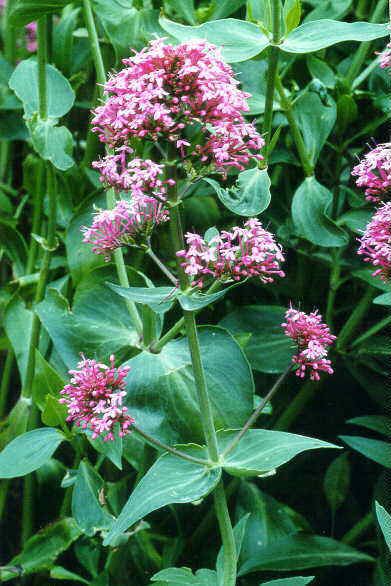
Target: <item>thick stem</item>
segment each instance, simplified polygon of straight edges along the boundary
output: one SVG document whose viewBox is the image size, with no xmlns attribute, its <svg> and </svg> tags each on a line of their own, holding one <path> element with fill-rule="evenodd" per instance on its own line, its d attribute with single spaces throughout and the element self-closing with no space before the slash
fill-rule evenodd
<svg viewBox="0 0 391 586">
<path fill-rule="evenodd" d="M 353 543 L 370 528 L 374 521 L 374 519 L 372 511 L 369 511 L 366 515 L 344 535 L 341 540 L 344 543 L 349 545 Z"/>
<path fill-rule="evenodd" d="M 293 139 L 295 143 L 302 166 L 306 176 L 309 177 L 313 176 L 314 170 L 309 158 L 302 135 L 292 112 L 292 105 L 286 95 L 280 79 L 277 74 L 275 80 L 276 87 L 279 93 L 281 105 L 288 121 Z"/>
<path fill-rule="evenodd" d="M 47 118 L 47 99 L 46 74 L 47 52 L 48 24 L 48 17 L 45 15 L 38 20 L 37 34 L 38 44 L 38 82 L 39 90 L 38 94 L 39 108 L 39 117 L 44 120 Z"/>
<path fill-rule="evenodd" d="M 236 546 L 227 504 L 223 481 L 221 479 L 213 492 L 216 515 L 218 520 L 223 543 L 224 556 L 223 561 L 223 579 L 222 584 L 225 586 L 235 586 L 236 584 L 237 561 Z"/>
<path fill-rule="evenodd" d="M 43 203 L 46 181 L 45 180 L 45 163 L 40 159 L 37 172 L 36 181 L 35 183 L 36 187 L 34 195 L 33 208 L 32 233 L 40 235 L 41 231 Z M 38 247 L 38 242 L 31 236 L 27 262 L 26 273 L 28 276 L 34 272 L 37 257 Z"/>
<path fill-rule="evenodd" d="M 371 48 L 372 43 L 371 41 L 367 41 L 361 43 L 358 49 L 354 54 L 354 56 L 348 71 L 346 75 L 346 84 L 350 87 L 357 76 Z M 381 21 L 385 15 L 385 11 L 387 3 L 387 0 L 378 0 L 372 15 L 369 21 L 373 23 L 377 23 Z"/>
<path fill-rule="evenodd" d="M 280 49 L 276 45 L 280 44 L 280 31 L 281 9 L 280 0 L 273 0 L 272 5 L 272 11 L 273 15 L 272 28 L 273 45 L 269 49 L 266 91 L 265 100 L 265 107 L 263 127 L 263 133 L 265 137 L 266 145 L 266 156 L 267 152 L 271 137 L 272 122 L 273 114 L 273 107 L 275 88 L 275 83 L 278 67 L 278 62 Z"/>
<path fill-rule="evenodd" d="M 8 17 L 9 17 L 9 13 L 12 7 L 13 2 L 7 2 L 5 5 L 5 9 L 3 19 L 3 31 L 4 53 L 7 60 L 12 66 L 16 64 L 17 51 L 16 53 L 16 44 L 18 31 L 14 26 L 9 24 Z"/>
<path fill-rule="evenodd" d="M 319 390 L 323 381 L 317 382 L 309 380 L 302 387 L 294 399 L 284 411 L 273 426 L 274 430 L 284 431 L 290 428 L 291 426 L 297 419 L 307 404 Z"/>
<path fill-rule="evenodd" d="M 379 331 L 383 329 L 391 323 L 391 316 L 388 316 L 370 328 L 355 340 L 353 342 L 351 345 L 352 349 L 359 345 Z"/>
<path fill-rule="evenodd" d="M 281 386 L 285 380 L 292 369 L 292 365 L 291 364 L 277 380 L 269 392 L 263 399 L 260 404 L 237 435 L 233 439 L 227 447 L 222 454 L 223 458 L 230 452 L 234 449 L 248 429 L 253 425 L 261 413 L 268 401 L 274 396 Z"/>
<path fill-rule="evenodd" d="M 346 347 L 349 341 L 368 310 L 376 293 L 374 289 L 370 285 L 359 303 L 344 325 L 338 336 L 336 347 L 338 351 L 343 351 Z"/>
<path fill-rule="evenodd" d="M 103 89 L 106 79 L 105 69 L 99 43 L 92 9 L 90 0 L 83 0 L 83 12 L 85 24 L 87 29 L 89 38 L 91 51 L 95 68 L 98 87 L 97 88 L 98 96 L 102 97 L 103 93 Z"/>
</svg>

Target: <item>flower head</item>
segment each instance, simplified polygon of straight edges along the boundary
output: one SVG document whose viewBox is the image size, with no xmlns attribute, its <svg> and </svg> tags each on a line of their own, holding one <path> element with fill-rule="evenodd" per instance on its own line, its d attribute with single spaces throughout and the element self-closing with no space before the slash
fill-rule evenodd
<svg viewBox="0 0 391 586">
<path fill-rule="evenodd" d="M 382 280 L 387 281 L 391 275 L 391 202 L 383 204 L 376 212 L 368 224 L 360 240 L 360 246 L 358 250 L 358 255 L 364 255 L 364 261 L 372 263 L 376 269 L 372 276 L 379 276 Z"/>
<path fill-rule="evenodd" d="M 232 280 L 237 281 L 244 278 L 258 276 L 262 282 L 273 282 L 275 275 L 285 277 L 279 263 L 285 260 L 282 251 L 281 246 L 276 243 L 272 234 L 263 228 L 260 221 L 256 219 L 251 219 L 244 223 L 244 227 L 235 227 L 230 231 L 223 231 L 218 235 L 212 238 L 208 243 L 198 234 L 187 233 L 185 237 L 189 246 L 187 250 L 178 251 L 176 255 L 185 259 L 182 265 L 186 273 L 192 276 L 194 285 L 203 286 L 204 280 L 209 275 L 224 282 Z"/>
<path fill-rule="evenodd" d="M 387 143 L 379 145 L 364 156 L 363 160 L 353 168 L 352 175 L 359 177 L 356 181 L 357 186 L 361 187 L 365 187 L 365 193 L 367 201 L 379 202 L 391 189 L 391 143 Z"/>
<path fill-rule="evenodd" d="M 380 53 L 376 53 L 378 54 L 380 58 L 380 62 L 379 64 L 382 69 L 383 69 L 387 68 L 391 66 L 391 43 L 387 43 L 386 48 Z"/>
<path fill-rule="evenodd" d="M 81 229 L 84 236 L 82 241 L 93 245 L 93 252 L 105 256 L 105 260 L 109 261 L 110 257 L 114 250 L 124 245 L 135 245 L 138 237 L 146 237 L 156 225 L 165 222 L 169 219 L 169 212 L 155 198 L 146 196 L 142 197 L 134 197 L 131 201 L 121 200 L 117 204 L 113 209 L 101 211 L 95 214 L 92 225 L 89 227 L 83 226 Z"/>
<path fill-rule="evenodd" d="M 291 306 L 285 315 L 286 322 L 281 324 L 285 331 L 285 334 L 297 343 L 298 353 L 292 357 L 293 363 L 298 365 L 296 375 L 302 378 L 305 376 L 306 369 L 309 368 L 311 373 L 309 377 L 313 380 L 319 380 L 319 371 L 324 371 L 329 374 L 333 374 L 330 360 L 326 359 L 327 353 L 327 346 L 331 345 L 337 336 L 332 335 L 327 325 L 322 322 L 322 316 L 317 311 L 307 314 L 294 309 Z"/>
<path fill-rule="evenodd" d="M 243 169 L 250 158 L 261 159 L 261 154 L 253 154 L 251 150 L 259 150 L 265 143 L 252 125 L 245 122 L 242 112 L 248 111 L 247 98 L 251 95 L 239 90 L 232 68 L 223 61 L 217 47 L 203 40 L 195 39 L 175 46 L 164 43 L 164 39 L 158 39 L 150 42 L 148 46 L 122 62 L 127 66 L 111 77 L 103 87 L 107 100 L 94 111 L 93 130 L 98 133 L 101 140 L 113 146 L 126 145 L 132 137 L 155 141 L 163 139 L 172 143 L 177 148 L 179 157 L 212 164 L 224 174 L 229 166 Z"/>
<path fill-rule="evenodd" d="M 92 438 L 96 439 L 100 434 L 106 434 L 103 440 L 114 440 L 115 425 L 118 429 L 119 438 L 130 433 L 130 427 L 134 420 L 127 413 L 127 407 L 122 406 L 122 401 L 125 394 L 125 379 L 131 367 L 114 368 L 114 355 L 110 355 L 110 366 L 88 359 L 83 356 L 76 370 L 70 370 L 69 373 L 72 377 L 69 384 L 65 386 L 61 392 L 64 397 L 58 401 L 67 405 L 69 415 L 66 421 L 72 421 L 83 429 L 90 428 L 93 433 Z"/>
</svg>

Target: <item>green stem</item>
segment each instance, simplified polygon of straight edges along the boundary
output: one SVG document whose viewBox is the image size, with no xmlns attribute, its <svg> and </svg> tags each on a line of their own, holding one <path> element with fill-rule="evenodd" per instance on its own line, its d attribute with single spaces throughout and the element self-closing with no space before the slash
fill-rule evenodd
<svg viewBox="0 0 391 586">
<path fill-rule="evenodd" d="M 330 272 L 330 282 L 327 301 L 326 316 L 326 322 L 332 330 L 333 329 L 334 309 L 335 300 L 336 294 L 340 284 L 340 280 L 341 266 L 339 259 L 340 259 L 341 251 L 339 248 L 336 253 L 334 248 L 332 252 L 333 265 Z"/>
<path fill-rule="evenodd" d="M 90 0 L 83 0 L 83 14 L 85 23 L 88 33 L 92 55 L 95 67 L 96 75 L 98 96 L 103 97 L 103 87 L 106 81 L 106 76 L 105 69 L 96 29 L 93 13 Z"/>
<path fill-rule="evenodd" d="M 40 235 L 41 231 L 43 204 L 45 185 L 45 163 L 41 160 L 40 159 L 35 183 L 36 187 L 34 195 L 33 208 L 32 233 L 35 234 Z M 35 267 L 38 249 L 38 242 L 31 236 L 26 269 L 26 274 L 29 275 L 33 273 Z"/>
<path fill-rule="evenodd" d="M 113 255 L 116 267 L 119 282 L 122 287 L 129 288 L 129 281 L 123 256 L 122 250 L 119 248 L 115 250 Z M 143 324 L 136 305 L 133 301 L 127 299 L 125 300 L 131 321 L 141 339 L 143 332 Z M 113 209 L 115 202 L 114 189 L 109 189 L 106 195 L 107 205 L 109 209 Z"/>
<path fill-rule="evenodd" d="M 360 336 L 351 344 L 351 348 L 353 348 L 357 346 L 390 324 L 391 324 L 391 316 L 388 316 L 373 326 Z"/>
<path fill-rule="evenodd" d="M 210 466 L 211 462 L 191 456 L 185 453 L 175 449 L 151 436 L 147 433 L 137 427 L 134 424 L 131 429 L 137 434 L 144 438 L 148 442 L 158 449 L 164 451 L 166 451 L 176 456 L 188 461 L 206 466 Z"/>
<path fill-rule="evenodd" d="M 39 109 L 39 117 L 44 120 L 47 118 L 47 93 L 46 74 L 47 52 L 48 21 L 48 17 L 45 15 L 38 20 L 37 34 L 38 46 L 38 85 L 39 89 L 38 93 Z"/>
<path fill-rule="evenodd" d="M 5 8 L 3 19 L 3 30 L 4 52 L 6 58 L 8 62 L 12 65 L 16 65 L 17 53 L 16 48 L 17 32 L 16 28 L 12 25 L 9 24 L 9 12 L 11 11 L 13 3 L 11 2 L 7 2 Z"/>
<path fill-rule="evenodd" d="M 236 586 L 237 559 L 236 548 L 234 535 L 228 509 L 223 480 L 220 480 L 213 493 L 216 514 L 219 524 L 223 545 L 223 575 L 222 584 L 225 586 Z"/>
<path fill-rule="evenodd" d="M 280 0 L 273 0 L 272 5 L 273 20 L 272 21 L 272 36 L 273 44 L 269 49 L 266 92 L 265 99 L 265 107 L 263 127 L 263 132 L 266 143 L 266 154 L 270 142 L 272 125 L 274 96 L 275 90 L 275 84 L 278 67 L 278 62 L 280 50 L 277 45 L 280 43 L 280 33 L 281 5 Z"/>
<path fill-rule="evenodd" d="M 155 263 L 166 276 L 174 285 L 176 288 L 178 284 L 178 280 L 175 277 L 157 256 L 150 247 L 146 251 L 146 253 Z"/>
<path fill-rule="evenodd" d="M 310 177 L 314 175 L 314 170 L 309 158 L 309 156 L 305 146 L 303 138 L 292 111 L 292 104 L 286 95 L 279 76 L 276 74 L 275 81 L 276 87 L 279 93 L 281 105 L 289 124 L 293 139 L 295 143 L 302 166 L 306 177 Z"/>
<path fill-rule="evenodd" d="M 14 351 L 10 348 L 7 353 L 2 374 L 0 390 L 0 419 L 2 419 L 4 415 L 7 406 L 7 402 L 9 389 L 10 378 L 14 359 Z"/>
<path fill-rule="evenodd" d="M 17 190 L 13 188 L 9 185 L 0 181 L 0 189 L 6 193 L 7 193 L 12 196 L 18 196 L 19 194 L 18 190 Z M 0 166 L 2 167 L 3 166 L 0 162 Z M 7 143 L 2 143 L 5 144 L 9 144 Z"/>
<path fill-rule="evenodd" d="M 371 48 L 372 43 L 371 41 L 361 42 L 359 49 L 354 53 L 354 56 L 348 71 L 346 75 L 346 82 L 349 87 L 351 87 L 354 80 L 357 76 Z M 381 21 L 384 15 L 387 3 L 387 0 L 378 0 L 372 15 L 369 21 L 373 23 L 377 23 Z"/>
<path fill-rule="evenodd" d="M 289 429 L 299 416 L 307 404 L 319 389 L 322 384 L 322 381 L 318 382 L 308 380 L 303 386 L 294 399 L 284 411 L 273 426 L 274 431 L 275 430 L 283 431 Z"/>
<path fill-rule="evenodd" d="M 255 422 L 266 405 L 276 393 L 279 389 L 285 380 L 292 369 L 292 365 L 291 364 L 277 380 L 269 392 L 263 399 L 260 404 L 237 435 L 233 439 L 228 445 L 224 451 L 221 456 L 223 458 L 236 447 L 240 440 L 247 431 Z"/>
<path fill-rule="evenodd" d="M 374 519 L 372 511 L 369 511 L 364 517 L 360 519 L 357 524 L 352 527 L 341 539 L 342 542 L 349 545 L 353 543 L 370 528 L 374 521 Z"/>
<path fill-rule="evenodd" d="M 359 303 L 344 325 L 338 336 L 336 347 L 338 351 L 343 351 L 346 347 L 353 334 L 362 320 L 370 306 L 372 302 L 372 300 L 376 293 L 370 285 Z"/>
</svg>

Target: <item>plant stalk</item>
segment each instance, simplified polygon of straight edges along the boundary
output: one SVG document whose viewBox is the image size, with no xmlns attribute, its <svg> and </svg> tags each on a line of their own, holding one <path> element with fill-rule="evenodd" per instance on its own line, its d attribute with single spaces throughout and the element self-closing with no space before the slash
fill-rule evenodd
<svg viewBox="0 0 391 586">
<path fill-rule="evenodd" d="M 96 75 L 98 98 L 103 97 L 103 87 L 106 81 L 106 74 L 103 60 L 98 38 L 92 9 L 90 0 L 83 0 L 83 14 L 85 23 L 88 33 L 90 43 L 90 47 L 94 63 Z"/>
<path fill-rule="evenodd" d="M 280 0 L 273 0 L 272 5 L 272 39 L 273 43 L 269 50 L 268 60 L 267 81 L 265 100 L 265 108 L 263 126 L 263 132 L 266 143 L 266 157 L 268 154 L 268 147 L 270 142 L 271 136 L 273 112 L 273 107 L 275 88 L 275 84 L 278 67 L 278 62 L 280 50 L 277 45 L 280 43 L 280 33 L 281 5 Z"/>
<path fill-rule="evenodd" d="M 351 345 L 352 349 L 359 345 L 366 340 L 381 330 L 388 326 L 391 322 L 391 316 L 387 316 L 369 329 L 356 339 L 355 339 Z"/>
<path fill-rule="evenodd" d="M 337 340 L 336 347 L 338 351 L 344 351 L 352 336 L 365 315 L 371 304 L 373 298 L 376 294 L 375 290 L 370 285 L 357 306 L 344 325 L 339 334 Z"/>
<path fill-rule="evenodd" d="M 2 374 L 0 390 L 0 420 L 4 417 L 5 411 L 6 411 L 10 380 L 14 358 L 14 353 L 11 347 L 7 352 L 7 353 Z"/>
<path fill-rule="evenodd" d="M 32 233 L 39 235 L 41 231 L 42 220 L 43 202 L 45 191 L 45 164 L 43 160 L 40 160 L 36 178 L 36 186 L 33 203 Z M 26 274 L 30 276 L 34 271 L 37 258 L 38 248 L 38 242 L 31 236 L 26 269 Z"/>
<path fill-rule="evenodd" d="M 342 542 L 349 545 L 353 543 L 363 535 L 370 527 L 373 523 L 374 519 L 372 511 L 369 511 L 366 515 L 359 520 L 357 524 L 352 527 L 341 539 L 341 543 Z"/>
<path fill-rule="evenodd" d="M 37 32 L 38 46 L 38 85 L 39 89 L 38 93 L 39 111 L 39 117 L 44 120 L 47 118 L 47 83 L 46 74 L 47 52 L 48 28 L 48 17 L 45 15 L 38 20 Z"/>
<path fill-rule="evenodd" d="M 297 419 L 309 401 L 312 399 L 316 392 L 319 392 L 320 387 L 323 383 L 323 381 L 316 382 L 309 379 L 302 387 L 296 396 L 286 409 L 282 413 L 273 426 L 274 430 L 284 431 L 288 430 Z"/>
</svg>

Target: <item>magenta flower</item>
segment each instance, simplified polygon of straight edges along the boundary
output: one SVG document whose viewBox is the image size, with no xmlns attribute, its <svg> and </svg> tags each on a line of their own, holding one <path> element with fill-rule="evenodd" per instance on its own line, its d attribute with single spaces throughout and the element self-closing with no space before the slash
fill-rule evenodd
<svg viewBox="0 0 391 586">
<path fill-rule="evenodd" d="M 327 325 L 322 323 L 322 316 L 317 311 L 307 314 L 291 308 L 285 314 L 286 322 L 281 324 L 284 329 L 287 336 L 294 340 L 297 345 L 298 353 L 292 357 L 292 362 L 300 367 L 296 371 L 296 375 L 302 378 L 305 376 L 306 369 L 310 368 L 310 378 L 313 380 L 319 380 L 319 370 L 332 374 L 331 361 L 325 358 L 327 355 L 327 346 L 331 345 L 337 337 L 332 335 Z"/>
<path fill-rule="evenodd" d="M 379 53 L 376 54 L 378 54 L 380 58 L 380 62 L 379 64 L 382 69 L 383 69 L 387 68 L 391 66 L 391 43 L 388 43 L 383 51 Z"/>
<path fill-rule="evenodd" d="M 280 262 L 285 261 L 281 246 L 275 242 L 274 237 L 271 233 L 262 228 L 261 222 L 257 219 L 253 218 L 244 223 L 244 228 L 235 227 L 230 231 L 223 231 L 207 243 L 202 237 L 197 234 L 187 233 L 185 236 L 189 249 L 176 252 L 178 257 L 182 257 L 186 260 L 182 264 L 186 273 L 193 278 L 193 285 L 203 286 L 206 275 L 224 282 L 258 276 L 262 282 L 273 282 L 273 275 L 284 277 L 284 273 L 280 268 Z"/>
<path fill-rule="evenodd" d="M 371 276 L 379 276 L 384 281 L 388 281 L 391 274 L 391 201 L 382 205 L 376 212 L 368 224 L 360 240 L 360 246 L 357 253 L 364 256 L 364 261 L 372 263 L 377 268 Z"/>
<path fill-rule="evenodd" d="M 353 168 L 351 175 L 359 177 L 356 181 L 356 185 L 360 187 L 365 187 L 365 193 L 367 201 L 379 202 L 383 196 L 389 192 L 391 187 L 391 143 L 387 143 L 379 145 L 364 156 L 363 160 Z"/>
<path fill-rule="evenodd" d="M 58 400 L 67 405 L 69 415 L 66 420 L 72 422 L 83 429 L 90 428 L 93 433 L 92 438 L 96 439 L 100 434 L 105 434 L 104 440 L 114 440 L 115 425 L 119 427 L 118 436 L 122 437 L 130 432 L 130 426 L 135 420 L 127 414 L 127 407 L 122 406 L 123 397 L 126 396 L 125 387 L 125 378 L 130 370 L 129 366 L 114 368 L 114 355 L 110 355 L 111 367 L 86 358 L 82 355 L 82 359 L 78 364 L 78 369 L 68 371 L 72 377 L 70 382 L 60 393 L 66 397 Z"/>
<path fill-rule="evenodd" d="M 110 257 L 114 250 L 124 245 L 136 245 L 138 237 L 143 238 L 147 237 L 155 226 L 169 219 L 169 212 L 155 198 L 145 196 L 143 197 L 135 197 L 130 201 L 120 200 L 112 210 L 104 210 L 95 214 L 91 227 L 82 226 L 80 230 L 84 233 L 83 242 L 94 245 L 92 249 L 95 254 L 104 255 L 106 261 L 110 261 Z"/>
<path fill-rule="evenodd" d="M 176 183 L 172 180 L 163 181 L 160 177 L 163 173 L 164 165 L 159 165 L 151 160 L 137 158 L 129 159 L 129 155 L 134 151 L 125 145 L 116 149 L 115 154 L 106 155 L 102 160 L 93 162 L 92 166 L 100 171 L 101 175 L 100 180 L 108 186 L 113 187 L 117 190 L 121 190 L 130 191 L 132 196 L 138 197 L 147 195 L 156 197 L 164 201 L 166 192 L 166 185 Z"/>
<path fill-rule="evenodd" d="M 225 175 L 227 166 L 242 169 L 249 159 L 262 159 L 261 154 L 252 154 L 251 150 L 259 151 L 265 143 L 253 125 L 245 122 L 242 112 L 248 111 L 247 101 L 249 94 L 238 89 L 239 82 L 235 79 L 233 70 L 223 61 L 217 48 L 205 41 L 196 39 L 175 46 L 164 43 L 164 39 L 158 39 L 150 42 L 148 46 L 128 59 L 122 60 L 126 67 L 111 77 L 103 88 L 108 97 L 105 103 L 94 111 L 93 122 L 101 140 L 113 146 L 127 145 L 132 136 L 154 141 L 166 139 L 176 147 L 179 157 L 212 164 Z M 189 126 L 193 129 L 192 138 L 186 133 Z"/>
</svg>

